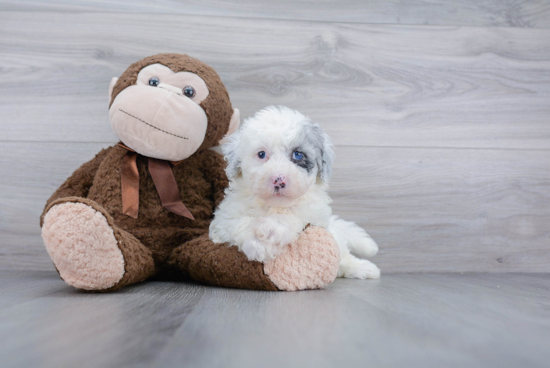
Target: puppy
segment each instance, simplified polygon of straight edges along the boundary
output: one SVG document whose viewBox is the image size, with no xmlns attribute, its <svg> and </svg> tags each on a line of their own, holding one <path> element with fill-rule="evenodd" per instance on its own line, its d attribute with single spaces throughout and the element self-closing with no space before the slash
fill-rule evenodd
<svg viewBox="0 0 550 368">
<path fill-rule="evenodd" d="M 330 139 L 317 124 L 298 112 L 285 107 L 270 106 L 258 112 L 251 118 L 247 119 L 238 131 L 226 138 L 222 147 L 227 163 L 226 173 L 230 181 L 223 201 L 215 212 L 209 231 L 211 240 L 218 243 L 227 242 L 238 247 L 251 260 L 266 262 L 274 259 L 285 250 L 288 244 L 293 243 L 308 224 L 325 228 L 333 235 L 340 249 L 341 261 L 338 276 L 352 278 L 377 278 L 381 275 L 378 267 L 364 258 L 374 256 L 378 250 L 378 246 L 365 231 L 354 223 L 345 221 L 333 215 L 330 205 L 332 201 L 327 193 L 334 153 Z"/>
</svg>

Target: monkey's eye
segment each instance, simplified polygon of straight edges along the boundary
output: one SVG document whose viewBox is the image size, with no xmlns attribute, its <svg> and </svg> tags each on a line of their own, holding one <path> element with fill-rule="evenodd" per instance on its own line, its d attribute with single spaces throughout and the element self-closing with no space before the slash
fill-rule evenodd
<svg viewBox="0 0 550 368">
<path fill-rule="evenodd" d="M 257 152 L 259 153 L 257 154 L 259 158 L 263 160 L 263 158 L 264 160 L 266 156 L 266 152 L 264 151 L 259 151 L 261 152 Z"/>
<path fill-rule="evenodd" d="M 187 86 L 183 88 L 183 93 L 186 97 L 191 98 L 193 98 L 196 94 L 196 92 L 194 88 L 190 86 Z"/>
<path fill-rule="evenodd" d="M 303 153 L 298 151 L 294 151 L 292 157 L 293 159 L 297 161 L 301 161 L 304 157 L 304 155 Z"/>
<path fill-rule="evenodd" d="M 150 86 L 157 87 L 159 85 L 160 81 L 158 77 L 153 77 L 151 78 L 150 78 L 149 82 L 148 82 Z"/>
</svg>

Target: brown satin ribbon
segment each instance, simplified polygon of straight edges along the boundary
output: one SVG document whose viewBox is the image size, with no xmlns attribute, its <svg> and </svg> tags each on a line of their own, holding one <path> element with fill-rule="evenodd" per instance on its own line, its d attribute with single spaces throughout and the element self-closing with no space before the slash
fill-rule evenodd
<svg viewBox="0 0 550 368">
<path fill-rule="evenodd" d="M 166 210 L 184 217 L 194 220 L 193 216 L 183 203 L 180 196 L 178 187 L 169 162 L 165 160 L 161 160 L 153 158 L 148 158 L 148 167 L 149 171 L 161 200 L 162 205 Z M 137 153 L 119 142 L 119 146 L 129 151 L 123 158 L 121 177 L 123 213 L 133 218 L 138 218 L 139 202 L 139 175 L 136 162 L 137 157 Z M 177 165 L 179 162 L 172 164 Z"/>
<path fill-rule="evenodd" d="M 149 171 L 161 200 L 162 206 L 169 211 L 184 217 L 194 220 L 194 217 L 181 201 L 178 187 L 169 162 L 168 161 L 152 158 L 148 158 L 148 165 Z"/>
<path fill-rule="evenodd" d="M 129 151 L 124 155 L 121 173 L 122 201 L 123 213 L 137 220 L 139 208 L 139 175 L 136 161 L 137 157 L 137 153 Z"/>
</svg>

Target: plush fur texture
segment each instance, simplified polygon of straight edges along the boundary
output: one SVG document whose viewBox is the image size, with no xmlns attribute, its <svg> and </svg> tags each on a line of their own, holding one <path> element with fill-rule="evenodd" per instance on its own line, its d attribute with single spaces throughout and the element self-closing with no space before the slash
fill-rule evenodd
<svg viewBox="0 0 550 368">
<path fill-rule="evenodd" d="M 333 237 L 326 231 L 322 228 L 309 226 L 306 230 L 301 233 L 296 241 L 288 246 L 285 252 L 272 261 L 265 264 L 264 270 L 274 284 L 281 290 L 292 291 L 310 289 L 322 288 L 331 283 L 336 278 L 340 260 L 338 245 Z"/>
<path fill-rule="evenodd" d="M 124 275 L 124 258 L 119 248 L 113 231 L 106 219 L 101 213 L 84 204 L 68 202 L 53 206 L 46 216 L 46 225 L 43 229 L 42 236 L 48 252 L 56 265 L 61 276 L 66 282 L 79 288 L 88 290 L 107 289 L 118 283 Z M 77 228 L 81 231 L 70 231 Z"/>
<path fill-rule="evenodd" d="M 268 107 L 246 121 L 237 132 L 230 136 L 222 148 L 228 162 L 227 172 L 230 182 L 225 198 L 217 210 L 209 232 L 211 240 L 220 243 L 227 242 L 238 247 L 249 259 L 264 262 L 272 261 L 286 251 L 289 245 L 297 240 L 302 230 L 309 224 L 322 227 L 330 231 L 339 244 L 341 261 L 338 276 L 356 278 L 379 278 L 380 270 L 370 261 L 356 257 L 369 257 L 376 254 L 378 247 L 366 232 L 355 224 L 332 216 L 331 200 L 327 193 L 334 153 L 330 139 L 317 124 L 298 112 L 284 107 Z"/>
<path fill-rule="evenodd" d="M 76 171 L 49 200 L 48 204 L 60 198 L 78 195 L 95 203 L 113 218 L 113 223 L 122 230 L 130 232 L 152 252 L 152 256 L 157 264 L 165 264 L 173 248 L 206 232 L 212 217 L 215 206 L 223 197 L 223 192 L 228 182 L 224 171 L 225 164 L 220 154 L 206 150 L 192 156 L 171 169 L 179 186 L 181 197 L 187 207 L 195 217 L 194 221 L 167 211 L 163 207 L 147 167 L 147 158 L 138 155 L 137 165 L 140 178 L 139 215 L 136 220 L 122 213 L 122 202 L 120 169 L 122 158 L 128 151 L 118 146 L 113 146 L 100 152 L 94 160 Z M 89 176 L 88 166 L 95 166 L 95 176 L 86 185 L 78 180 L 83 176 Z M 77 189 L 82 189 L 79 193 L 75 193 Z"/>
<path fill-rule="evenodd" d="M 202 150 L 216 145 L 228 131 L 230 120 L 233 112 L 228 93 L 220 78 L 214 69 L 202 62 L 187 55 L 177 54 L 157 54 L 143 59 L 131 65 L 120 77 L 114 85 L 111 96 L 110 106 L 120 92 L 121 92 L 129 86 L 136 84 L 139 72 L 145 67 L 152 64 L 161 64 L 171 69 L 175 72 L 190 72 L 199 75 L 205 82 L 209 90 L 209 94 L 208 98 L 199 104 L 206 113 L 208 120 L 208 127 L 204 141 L 198 150 Z"/>
<path fill-rule="evenodd" d="M 275 291 L 279 290 L 274 284 L 271 279 L 264 271 L 264 266 L 261 262 L 248 261 L 244 255 L 235 247 L 229 247 L 228 244 L 216 244 L 209 240 L 207 232 L 203 235 L 176 248 L 172 254 L 168 262 L 175 270 L 184 270 L 186 275 L 194 280 L 205 283 L 228 287 L 247 289 L 255 289 L 271 291 Z"/>
<path fill-rule="evenodd" d="M 202 62 L 184 55 L 164 54 L 150 57 L 132 65 L 113 86 L 112 100 L 135 81 L 143 66 L 159 63 L 177 72 L 183 71 L 197 73 L 209 87 L 208 95 L 200 104 L 209 119 L 206 137 L 199 149 L 172 169 L 182 201 L 196 219 L 192 220 L 167 211 L 162 205 L 159 195 L 148 169 L 148 158 L 138 153 L 136 162 L 139 179 L 139 212 L 137 220 L 122 213 L 121 172 L 123 158 L 128 152 L 117 145 L 103 150 L 73 173 L 55 192 L 48 201 L 41 217 L 42 233 L 45 245 L 60 275 L 67 283 L 80 289 L 98 291 L 110 291 L 155 277 L 175 279 L 188 278 L 213 285 L 264 290 L 279 290 L 264 272 L 262 263 L 248 260 L 238 249 L 227 244 L 215 244 L 208 237 L 208 229 L 214 210 L 223 199 L 228 180 L 224 170 L 226 165 L 221 155 L 208 149 L 217 143 L 229 129 L 231 118 L 235 118 L 226 90 L 216 73 Z M 311 273 L 321 272 L 313 267 Z M 301 277 L 311 277 L 303 272 Z"/>
<path fill-rule="evenodd" d="M 71 285 L 81 289 L 88 290 L 111 291 L 146 279 L 155 273 L 155 264 L 150 251 L 137 239 L 129 233 L 121 229 L 114 224 L 114 219 L 100 206 L 95 202 L 83 197 L 64 197 L 51 202 L 46 206 L 42 234 L 47 249 L 62 279 Z M 76 237 L 82 232 L 87 232 L 87 237 L 96 239 L 106 232 L 104 226 L 91 226 L 87 223 L 86 214 L 92 212 L 99 218 L 103 216 L 111 229 L 116 240 L 117 245 L 123 257 L 124 272 L 122 278 L 116 283 L 110 287 L 106 287 L 97 282 L 94 284 L 90 283 L 86 287 L 82 287 L 82 280 L 76 279 L 83 276 L 82 272 L 73 272 L 70 279 L 63 279 L 63 273 L 64 269 L 76 269 L 79 265 L 70 265 L 70 259 L 63 257 L 63 253 L 55 254 L 59 249 L 66 253 L 76 253 L 75 248 L 79 245 L 69 237 L 57 237 L 59 244 L 54 248 L 49 243 L 50 239 L 58 233 L 69 233 Z M 79 204 L 89 210 L 78 213 L 71 213 L 76 217 L 70 222 L 62 222 L 56 221 L 56 217 L 61 217 L 64 208 L 71 208 L 73 204 Z M 87 272 L 84 276 L 90 279 L 100 279 L 101 275 L 93 271 L 99 269 L 92 264 L 93 260 L 88 252 L 81 252 L 87 259 L 85 263 L 89 264 Z M 53 218 L 49 218 L 50 210 L 59 213 Z M 53 219 L 57 223 L 52 230 L 48 230 Z M 89 242 L 88 247 L 93 245 Z"/>
<path fill-rule="evenodd" d="M 119 146 L 113 146 L 100 152 L 94 159 L 77 170 L 54 194 L 48 202 L 43 215 L 44 231 L 50 227 L 45 216 L 54 205 L 69 202 L 81 202 L 101 212 L 109 219 L 109 224 L 115 233 L 120 233 L 119 242 L 121 247 L 127 248 L 124 256 L 126 272 L 133 281 L 142 281 L 155 275 L 172 272 L 167 264 L 170 256 L 175 249 L 207 232 L 216 205 L 223 197 L 223 192 L 228 183 L 224 170 L 225 164 L 220 154 L 207 150 L 194 155 L 173 168 L 173 173 L 179 185 L 180 195 L 188 209 L 194 214 L 194 221 L 167 211 L 163 208 L 152 179 L 148 172 L 146 157 L 138 156 L 137 165 L 140 178 L 139 217 L 134 219 L 122 213 L 122 205 L 120 168 L 123 156 L 128 152 Z M 57 231 L 80 233 L 87 231 L 88 224 L 81 220 L 71 223 L 65 223 L 66 228 L 57 228 Z M 134 279 L 133 270 L 146 270 Z M 57 255 L 51 257 L 58 268 Z M 117 288 L 122 287 L 124 283 L 118 283 Z M 76 287 L 82 287 L 65 280 Z M 143 268 L 144 263 L 150 266 Z M 71 242 L 67 247 L 75 245 Z"/>
</svg>

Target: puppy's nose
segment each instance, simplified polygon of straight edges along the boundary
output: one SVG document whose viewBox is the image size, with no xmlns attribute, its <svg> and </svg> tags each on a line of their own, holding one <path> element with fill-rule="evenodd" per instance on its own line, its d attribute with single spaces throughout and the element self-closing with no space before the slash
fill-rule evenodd
<svg viewBox="0 0 550 368">
<path fill-rule="evenodd" d="M 286 184 L 286 177 L 282 175 L 277 175 L 272 177 L 272 182 L 276 189 L 283 188 L 285 188 Z"/>
</svg>

